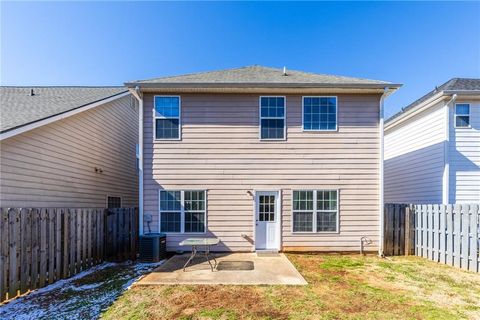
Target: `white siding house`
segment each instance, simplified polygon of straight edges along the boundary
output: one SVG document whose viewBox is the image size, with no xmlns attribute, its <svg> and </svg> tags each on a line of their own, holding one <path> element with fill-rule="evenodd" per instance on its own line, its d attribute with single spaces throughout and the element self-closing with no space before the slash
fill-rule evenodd
<svg viewBox="0 0 480 320">
<path fill-rule="evenodd" d="M 386 121 L 385 128 L 384 178 L 385 198 L 385 203 L 453 203 L 480 202 L 480 79 L 464 79 L 454 78 L 416 101 Z"/>
</svg>

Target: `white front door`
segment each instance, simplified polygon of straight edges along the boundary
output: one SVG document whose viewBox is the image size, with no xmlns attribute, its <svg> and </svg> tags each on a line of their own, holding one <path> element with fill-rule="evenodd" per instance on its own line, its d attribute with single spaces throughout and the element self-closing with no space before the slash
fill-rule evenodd
<svg viewBox="0 0 480 320">
<path fill-rule="evenodd" d="M 279 236 L 278 231 L 280 218 L 279 215 L 279 209 L 278 192 L 263 191 L 261 192 L 256 192 L 256 216 L 255 248 L 260 250 L 265 249 L 279 249 Z"/>
</svg>

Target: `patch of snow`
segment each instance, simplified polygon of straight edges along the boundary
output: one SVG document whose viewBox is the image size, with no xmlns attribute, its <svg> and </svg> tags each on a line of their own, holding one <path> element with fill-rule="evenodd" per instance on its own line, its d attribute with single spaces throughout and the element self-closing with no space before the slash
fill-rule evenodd
<svg viewBox="0 0 480 320">
<path fill-rule="evenodd" d="M 136 263 L 131 261 L 122 263 L 105 263 L 91 268 L 67 279 L 60 280 L 53 284 L 16 299 L 0 307 L 0 319 L 17 319 L 21 320 L 32 319 L 81 319 L 98 318 L 102 310 L 106 309 L 111 303 L 137 280 L 146 273 L 161 265 L 164 261 L 156 263 Z M 99 272 L 99 281 L 94 283 L 76 284 L 81 278 Z M 104 270 L 108 268 L 115 268 L 114 272 Z M 103 279 L 103 272 L 110 276 Z"/>
<path fill-rule="evenodd" d="M 70 289 L 74 291 L 78 291 L 89 290 L 97 288 L 103 284 L 103 282 L 98 282 L 100 283 L 87 284 L 79 286 L 72 286 L 68 289 Z"/>
</svg>

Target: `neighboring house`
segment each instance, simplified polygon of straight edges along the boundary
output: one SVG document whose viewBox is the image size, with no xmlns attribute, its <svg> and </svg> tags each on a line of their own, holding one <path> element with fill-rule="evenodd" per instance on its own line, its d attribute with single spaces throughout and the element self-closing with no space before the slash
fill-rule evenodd
<svg viewBox="0 0 480 320">
<path fill-rule="evenodd" d="M 359 251 L 361 237 L 368 237 L 374 242 L 367 250 L 377 250 L 381 232 L 382 185 L 381 181 L 383 124 L 381 103 L 384 97 L 397 89 L 399 85 L 373 80 L 325 75 L 255 66 L 241 68 L 130 82 L 125 84 L 139 100 L 143 138 L 140 147 L 141 164 L 140 213 L 144 220 L 140 232 L 166 232 L 168 250 L 189 250 L 178 245 L 184 238 L 211 235 L 219 238 L 222 244 L 214 250 L 250 251 L 266 249 L 287 250 Z"/>
<path fill-rule="evenodd" d="M 385 122 L 385 202 L 398 203 L 406 203 L 431 204 L 441 203 L 446 204 L 480 202 L 480 79 L 455 78 L 450 80 L 411 104 Z"/>
<path fill-rule="evenodd" d="M 136 145 L 138 141 L 138 107 L 135 100 L 125 87 L 0 87 L 0 207 L 129 207 L 138 205 L 138 174 L 136 168 Z"/>
</svg>

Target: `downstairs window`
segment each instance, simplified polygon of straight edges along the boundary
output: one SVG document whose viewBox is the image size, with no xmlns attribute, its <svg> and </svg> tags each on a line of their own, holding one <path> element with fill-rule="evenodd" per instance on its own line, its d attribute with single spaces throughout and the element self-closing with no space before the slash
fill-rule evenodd
<svg viewBox="0 0 480 320">
<path fill-rule="evenodd" d="M 293 223 L 293 232 L 338 232 L 338 190 L 309 190 L 307 191 L 293 191 L 293 201 L 292 205 Z"/>
<path fill-rule="evenodd" d="M 160 223 L 160 231 L 163 232 L 188 233 L 204 233 L 206 230 L 206 191 L 172 191 L 160 190 L 159 199 Z"/>
</svg>

